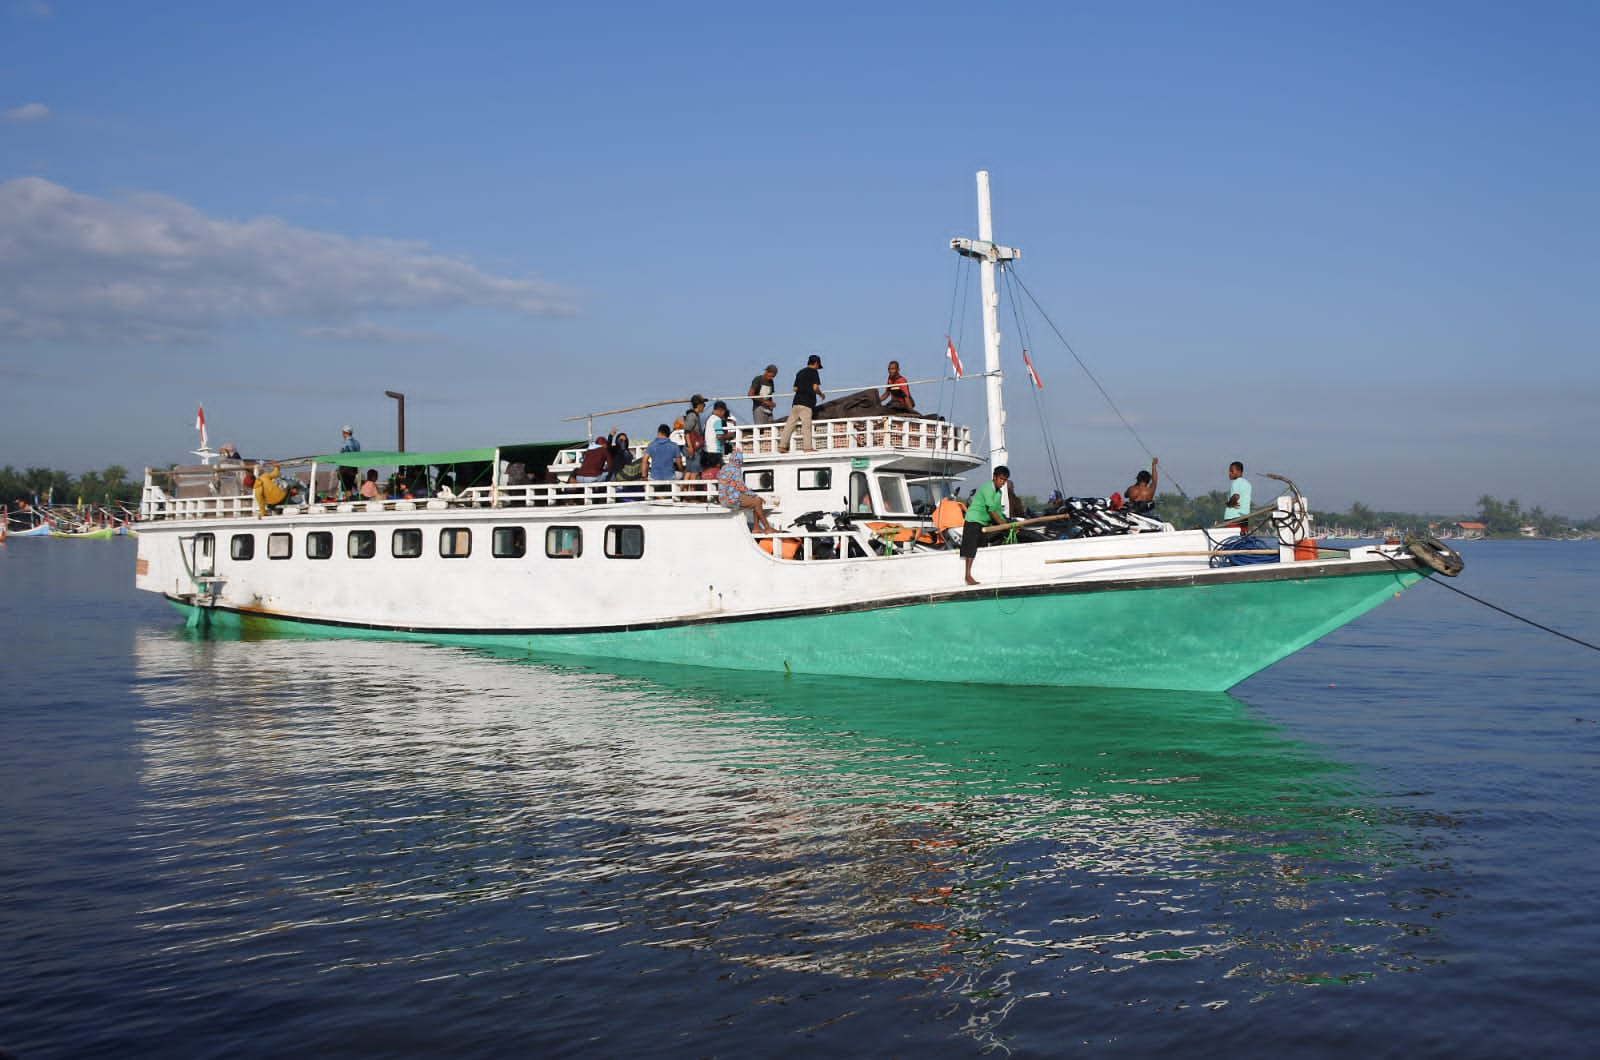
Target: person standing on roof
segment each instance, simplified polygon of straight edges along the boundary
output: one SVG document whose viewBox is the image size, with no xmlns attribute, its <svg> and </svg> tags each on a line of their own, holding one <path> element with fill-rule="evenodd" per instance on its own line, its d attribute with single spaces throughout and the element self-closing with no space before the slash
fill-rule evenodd
<svg viewBox="0 0 1600 1060">
<path fill-rule="evenodd" d="M 793 406 L 781 432 L 777 447 L 779 451 L 789 452 L 792 436 L 798 429 L 801 433 L 801 449 L 806 452 L 815 451 L 811 423 L 816 405 L 824 396 L 820 383 L 821 357 L 813 354 L 808 359 L 806 367 L 797 372 L 793 386 L 794 392 Z"/>
<path fill-rule="evenodd" d="M 778 370 L 776 364 L 769 364 L 762 373 L 753 379 L 747 392 L 752 401 L 752 423 L 757 424 L 770 424 L 773 420 L 772 414 L 775 407 L 774 390 L 774 383 Z"/>
<path fill-rule="evenodd" d="M 353 466 L 339 468 L 339 477 L 341 492 L 347 496 L 355 491 L 358 468 Z M 351 425 L 343 425 L 341 432 L 342 436 L 341 453 L 360 452 L 362 447 L 359 441 L 354 437 Z"/>
</svg>

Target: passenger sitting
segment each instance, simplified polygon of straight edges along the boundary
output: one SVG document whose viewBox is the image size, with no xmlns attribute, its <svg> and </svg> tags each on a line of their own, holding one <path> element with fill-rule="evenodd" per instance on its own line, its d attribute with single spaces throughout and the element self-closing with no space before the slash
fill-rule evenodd
<svg viewBox="0 0 1600 1060">
<path fill-rule="evenodd" d="M 378 471 L 374 469 L 369 469 L 359 491 L 361 497 L 370 500 L 379 500 L 382 496 L 382 492 L 378 482 Z"/>
<path fill-rule="evenodd" d="M 610 462 L 611 455 L 605 436 L 597 436 L 591 446 L 586 450 L 581 458 L 575 474 L 574 480 L 579 483 L 594 483 L 603 481 Z"/>
<path fill-rule="evenodd" d="M 752 511 L 754 520 L 754 529 L 761 533 L 774 533 L 774 529 L 767 520 L 764 501 L 760 496 L 751 491 L 744 481 L 742 453 L 737 442 L 731 442 L 716 476 L 721 504 L 730 508 Z"/>
</svg>

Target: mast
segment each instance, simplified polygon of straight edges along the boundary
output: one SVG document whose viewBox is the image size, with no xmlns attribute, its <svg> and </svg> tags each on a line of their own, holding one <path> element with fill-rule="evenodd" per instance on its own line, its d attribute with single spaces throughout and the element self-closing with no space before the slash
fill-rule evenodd
<svg viewBox="0 0 1600 1060">
<path fill-rule="evenodd" d="M 978 171 L 977 176 L 979 239 L 956 238 L 950 241 L 951 248 L 964 256 L 976 258 L 980 264 L 981 292 L 984 325 L 985 371 L 991 470 L 1008 462 L 1002 389 L 1003 377 L 999 360 L 1000 338 L 997 313 L 998 295 L 995 284 L 995 268 L 997 263 L 1021 258 L 1021 250 L 994 243 L 988 171 Z"/>
</svg>

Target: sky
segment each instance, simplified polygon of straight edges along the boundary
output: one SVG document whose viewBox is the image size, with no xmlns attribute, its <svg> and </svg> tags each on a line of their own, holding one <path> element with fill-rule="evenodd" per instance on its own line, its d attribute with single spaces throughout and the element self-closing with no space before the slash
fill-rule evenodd
<svg viewBox="0 0 1600 1060">
<path fill-rule="evenodd" d="M 983 360 L 977 281 L 947 244 L 977 234 L 975 172 L 990 171 L 997 240 L 1024 252 L 1000 308 L 1010 464 L 1021 493 L 1109 494 L 1159 456 L 1163 490 L 1220 490 L 1236 458 L 1265 497 L 1268 472 L 1293 478 L 1318 511 L 1373 508 L 1467 515 L 1484 493 L 1584 519 L 1600 513 L 1600 63 L 1600 5 L 1589 3 L 1066 3 L 520 3 L 0 0 L 0 465 L 83 471 L 188 461 L 202 403 L 210 438 L 254 457 L 332 451 L 346 422 L 371 450 L 396 445 L 396 391 L 406 394 L 406 446 L 414 451 L 584 436 L 587 414 L 701 393 L 739 396 L 768 361 L 780 365 L 780 390 L 815 352 L 830 396 L 882 383 L 887 360 L 901 361 L 921 408 L 970 425 L 987 450 L 982 380 L 944 381 L 948 333 L 970 374 Z M 644 438 L 678 407 L 596 419 Z M 1045 386 L 1031 388 L 1020 355 L 1024 342 Z"/>
</svg>

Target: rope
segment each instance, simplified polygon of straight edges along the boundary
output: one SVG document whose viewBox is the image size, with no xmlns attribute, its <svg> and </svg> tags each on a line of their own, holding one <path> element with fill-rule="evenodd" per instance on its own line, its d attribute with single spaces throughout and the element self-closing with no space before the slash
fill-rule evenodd
<svg viewBox="0 0 1600 1060">
<path fill-rule="evenodd" d="M 1056 446 L 1050 428 L 1050 417 L 1046 415 L 1042 401 L 1041 388 L 1034 386 L 1030 377 L 1029 386 L 1035 406 L 1036 417 L 1044 442 L 1045 453 L 1050 467 L 1053 487 L 1058 494 L 1065 495 L 1064 480 Z M 1020 312 L 1021 302 L 1008 289 L 1008 299 L 1018 331 L 1024 356 L 1031 345 L 1031 337 L 1026 320 Z M 1013 280 L 1013 271 L 1008 267 L 1001 267 L 1002 281 L 1009 287 Z"/>
<path fill-rule="evenodd" d="M 1532 626 L 1540 630 L 1594 651 L 1600 651 L 1600 646 L 1565 633 L 1482 599 L 1435 578 L 1428 578 L 1427 581 L 1440 587 L 1446 589 L 1502 614 Z"/>
</svg>

